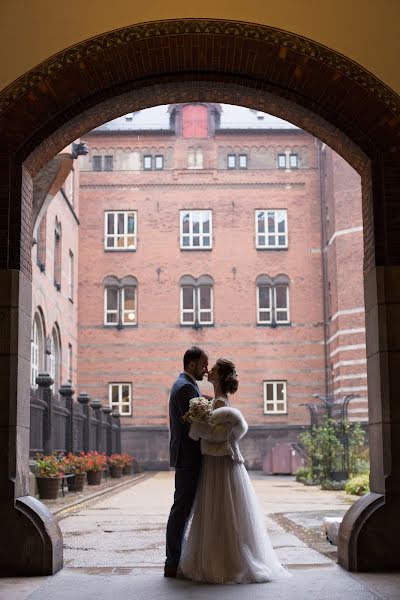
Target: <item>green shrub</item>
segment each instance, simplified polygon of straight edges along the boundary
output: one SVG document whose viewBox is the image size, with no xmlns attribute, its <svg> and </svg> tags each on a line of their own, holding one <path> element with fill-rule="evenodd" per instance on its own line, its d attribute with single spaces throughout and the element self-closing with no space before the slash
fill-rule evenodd
<svg viewBox="0 0 400 600">
<path fill-rule="evenodd" d="M 360 496 L 365 494 L 369 492 L 369 473 L 363 473 L 365 474 L 358 475 L 352 478 L 346 483 L 345 490 L 347 494 L 357 495 Z"/>
<path fill-rule="evenodd" d="M 321 483 L 321 489 L 324 490 L 332 490 L 330 491 L 344 490 L 345 488 L 346 482 L 345 480 L 339 481 L 332 480 L 326 479 L 328 480 L 323 480 Z"/>
<path fill-rule="evenodd" d="M 304 482 L 305 480 L 310 478 L 311 471 L 310 468 L 306 467 L 300 467 L 296 473 L 296 481 L 300 482 Z"/>
</svg>

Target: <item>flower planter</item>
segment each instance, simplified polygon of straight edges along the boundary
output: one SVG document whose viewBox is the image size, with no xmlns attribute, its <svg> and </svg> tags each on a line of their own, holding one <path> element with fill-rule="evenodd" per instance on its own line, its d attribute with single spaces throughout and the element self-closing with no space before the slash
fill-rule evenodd
<svg viewBox="0 0 400 600">
<path fill-rule="evenodd" d="M 74 475 L 74 477 L 68 478 L 67 477 L 67 482 L 68 490 L 71 491 L 78 492 L 83 491 L 84 483 L 86 478 L 86 474 L 85 472 L 83 473 L 79 473 Z"/>
<path fill-rule="evenodd" d="M 110 474 L 111 478 L 120 478 L 122 477 L 123 467 L 110 466 Z"/>
<path fill-rule="evenodd" d="M 87 474 L 87 481 L 88 485 L 100 485 L 101 481 L 102 473 L 102 471 L 88 471 Z"/>
<path fill-rule="evenodd" d="M 40 499 L 57 499 L 58 497 L 60 486 L 60 478 L 58 477 L 51 478 L 43 477 L 36 477 L 37 486 Z"/>
<path fill-rule="evenodd" d="M 132 473 L 132 464 L 128 464 L 130 465 L 125 465 L 123 468 L 123 472 L 122 470 L 123 475 L 131 475 Z"/>
</svg>

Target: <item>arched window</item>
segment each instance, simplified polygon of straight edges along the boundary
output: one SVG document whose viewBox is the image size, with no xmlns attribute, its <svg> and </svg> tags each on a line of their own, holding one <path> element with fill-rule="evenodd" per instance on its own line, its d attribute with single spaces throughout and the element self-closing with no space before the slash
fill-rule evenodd
<svg viewBox="0 0 400 600">
<path fill-rule="evenodd" d="M 181 325 L 197 326 L 206 325 L 213 325 L 214 321 L 213 310 L 213 289 L 214 283 L 213 278 L 207 275 L 203 275 L 196 279 L 189 275 L 184 275 L 180 281 L 181 312 L 180 321 Z"/>
<path fill-rule="evenodd" d="M 104 324 L 108 326 L 115 326 L 119 328 L 126 326 L 137 325 L 137 289 L 138 283 L 136 278 L 132 276 L 127 276 L 121 279 L 114 276 L 107 276 L 104 281 Z"/>
<path fill-rule="evenodd" d="M 62 290 L 61 289 L 61 236 L 62 234 L 61 225 L 56 216 L 54 235 L 54 284 L 58 291 Z"/>
<path fill-rule="evenodd" d="M 39 312 L 37 312 L 34 317 L 32 325 L 31 344 L 31 360 L 30 383 L 32 388 L 37 388 L 36 379 L 38 374 L 44 371 L 44 338 L 45 340 L 43 322 Z"/>
<path fill-rule="evenodd" d="M 290 324 L 289 301 L 289 278 L 285 275 L 278 275 L 272 279 L 269 275 L 259 275 L 256 280 L 257 292 L 257 324 L 275 326 L 282 324 Z"/>
</svg>

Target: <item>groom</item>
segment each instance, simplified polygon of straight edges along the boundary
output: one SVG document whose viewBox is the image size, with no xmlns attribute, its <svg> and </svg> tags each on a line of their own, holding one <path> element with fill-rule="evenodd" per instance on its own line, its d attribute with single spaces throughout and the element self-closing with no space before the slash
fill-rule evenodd
<svg viewBox="0 0 400 600">
<path fill-rule="evenodd" d="M 202 457 L 200 449 L 200 443 L 189 438 L 188 433 L 191 426 L 180 419 L 189 409 L 189 403 L 190 399 L 201 396 L 200 391 L 197 385 L 197 381 L 201 381 L 207 372 L 208 362 L 208 355 L 200 347 L 193 346 L 185 352 L 183 359 L 183 371 L 174 383 L 171 391 L 169 405 L 170 427 L 170 466 L 175 467 L 175 488 L 174 501 L 170 513 L 167 526 L 166 547 L 166 559 L 164 571 L 164 577 L 176 577 L 177 570 L 180 558 L 182 541 L 186 524 L 190 514 L 194 499 L 200 471 Z"/>
</svg>

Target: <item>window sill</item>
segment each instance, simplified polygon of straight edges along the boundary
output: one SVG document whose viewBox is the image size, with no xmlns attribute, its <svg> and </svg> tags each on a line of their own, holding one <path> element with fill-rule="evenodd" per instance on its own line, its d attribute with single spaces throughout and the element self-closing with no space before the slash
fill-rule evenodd
<svg viewBox="0 0 400 600">
<path fill-rule="evenodd" d="M 136 252 L 137 248 L 136 247 L 134 248 L 104 248 L 104 251 L 107 252 Z"/>
<path fill-rule="evenodd" d="M 183 251 L 206 251 L 208 252 L 212 250 L 212 247 L 182 247 L 181 245 L 180 250 Z"/>
<path fill-rule="evenodd" d="M 180 323 L 180 327 L 185 328 L 191 328 L 196 330 L 204 328 L 208 328 L 213 327 L 216 325 L 214 323 L 202 324 L 196 324 L 198 325 L 192 324 Z"/>
<path fill-rule="evenodd" d="M 264 416 L 271 417 L 269 416 L 280 417 L 288 417 L 288 412 L 281 413 L 275 412 L 264 412 Z"/>
<path fill-rule="evenodd" d="M 289 322 L 287 323 L 273 323 L 275 324 L 269 323 L 256 323 L 257 327 L 262 327 L 275 329 L 279 327 L 291 327 L 293 323 Z"/>
<path fill-rule="evenodd" d="M 103 324 L 103 327 L 106 329 L 118 329 L 116 330 L 131 329 L 138 328 L 138 324 L 136 323 L 134 324 L 121 324 L 123 325 L 115 324 Z"/>
<path fill-rule="evenodd" d="M 268 247 L 256 246 L 256 250 L 259 251 L 286 251 L 288 250 L 288 246 L 276 247 Z"/>
</svg>

